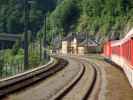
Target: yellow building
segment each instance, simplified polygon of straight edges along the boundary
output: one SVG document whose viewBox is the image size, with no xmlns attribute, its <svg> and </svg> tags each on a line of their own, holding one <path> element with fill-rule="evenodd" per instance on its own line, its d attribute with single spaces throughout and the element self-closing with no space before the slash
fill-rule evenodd
<svg viewBox="0 0 133 100">
<path fill-rule="evenodd" d="M 63 54 L 67 54 L 69 50 L 69 46 L 68 48 L 69 44 L 68 41 L 62 41 L 62 51 L 61 49 L 62 53 Z"/>
<path fill-rule="evenodd" d="M 94 42 L 90 40 L 88 41 L 85 36 L 83 37 L 82 33 L 80 36 L 70 35 L 69 35 L 65 38 L 62 40 L 62 44 L 61 53 L 64 54 L 68 54 L 79 55 L 83 55 L 89 53 L 87 52 L 91 52 L 92 48 L 96 48 L 94 47 L 97 46 L 95 42 L 94 44 Z"/>
<path fill-rule="evenodd" d="M 84 55 L 85 53 L 85 48 L 83 46 L 79 46 L 78 49 L 78 55 Z"/>
<path fill-rule="evenodd" d="M 77 39 L 75 37 L 72 42 L 71 40 L 71 44 L 69 48 L 72 50 L 70 50 L 71 54 L 75 54 L 75 56 L 78 52 L 78 46 Z"/>
</svg>

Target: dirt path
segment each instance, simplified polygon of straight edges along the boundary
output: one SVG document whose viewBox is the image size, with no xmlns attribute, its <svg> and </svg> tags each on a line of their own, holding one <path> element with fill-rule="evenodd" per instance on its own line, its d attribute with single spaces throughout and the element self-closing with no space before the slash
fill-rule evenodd
<svg viewBox="0 0 133 100">
<path fill-rule="evenodd" d="M 92 60 L 97 63 L 98 66 L 103 70 L 104 70 L 104 74 L 102 74 L 103 76 L 106 80 L 102 82 L 103 84 L 103 85 L 100 96 L 99 97 L 100 100 L 104 100 L 103 99 L 103 95 L 105 97 L 104 99 L 107 100 L 133 100 L 133 90 L 130 85 L 125 74 L 116 66 L 110 64 L 105 61 L 104 61 L 103 57 L 96 55 L 93 55 L 86 57 Z"/>
</svg>

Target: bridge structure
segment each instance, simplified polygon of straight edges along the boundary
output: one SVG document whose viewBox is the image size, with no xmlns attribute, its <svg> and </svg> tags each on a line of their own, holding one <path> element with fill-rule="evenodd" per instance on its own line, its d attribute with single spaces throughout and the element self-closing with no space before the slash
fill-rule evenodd
<svg viewBox="0 0 133 100">
<path fill-rule="evenodd" d="M 18 40 L 21 41 L 22 45 L 24 40 L 23 39 L 23 35 L 21 34 L 10 34 L 4 33 L 0 33 L 0 49 L 11 48 L 14 43 Z"/>
</svg>

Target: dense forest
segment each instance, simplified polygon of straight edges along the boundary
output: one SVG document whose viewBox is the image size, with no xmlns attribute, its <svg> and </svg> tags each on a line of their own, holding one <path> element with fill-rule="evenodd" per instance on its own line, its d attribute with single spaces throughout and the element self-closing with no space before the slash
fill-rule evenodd
<svg viewBox="0 0 133 100">
<path fill-rule="evenodd" d="M 45 14 L 47 17 L 47 36 L 50 42 L 52 38 L 53 37 L 58 35 L 65 36 L 70 32 L 85 32 L 89 34 L 90 35 L 95 36 L 95 39 L 100 40 L 104 40 L 110 38 L 116 39 L 119 38 L 123 37 L 124 33 L 125 33 L 133 27 L 133 0 L 31 0 L 35 3 L 31 3 L 29 9 L 29 31 L 30 29 L 33 34 L 39 34 L 40 29 L 42 33 L 45 29 L 44 24 L 45 23 L 44 18 Z M 23 33 L 25 20 L 24 19 L 24 0 L 1 0 L 0 3 L 0 33 L 9 33 L 16 34 Z"/>
<path fill-rule="evenodd" d="M 24 1 L 26 0 L 1 0 L 0 3 L 0 32 L 16 34 L 21 33 L 23 32 L 25 20 L 24 17 L 26 4 L 25 6 Z M 29 11 L 29 30 L 31 30 L 31 31 L 36 33 L 42 26 L 43 24 L 44 15 L 48 12 L 52 11 L 52 10 L 57 6 L 55 5 L 59 3 L 59 0 L 58 1 L 56 0 L 32 0 L 32 3 L 29 2 L 29 6 L 30 5 L 28 9 Z"/>
<path fill-rule="evenodd" d="M 90 35 L 92 35 L 96 38 L 95 39 L 102 41 L 102 40 L 111 39 L 117 39 L 123 37 L 127 31 L 129 31 L 133 25 L 133 0 L 63 0 L 50 15 L 50 26 L 49 31 L 51 30 L 53 33 L 53 29 L 55 34 L 60 33 L 64 33 L 64 35 L 66 35 L 68 31 L 75 31 L 82 32 L 86 32 Z"/>
<path fill-rule="evenodd" d="M 4 0 L 0 0 L 0 35 L 1 33 L 8 34 L 6 33 L 13 34 L 24 34 L 24 29 L 26 21 L 25 18 L 25 13 L 26 7 L 25 2 L 26 0 Z M 26 25 L 32 34 L 32 36 L 37 36 L 39 30 L 40 31 L 42 29 L 44 22 L 44 16 L 48 15 L 47 14 L 47 13 L 51 13 L 61 1 L 59 0 L 32 0 L 33 1 L 32 2 L 28 2 L 28 20 L 28 25 Z M 7 47 L 8 43 L 6 42 L 5 41 L 4 46 L 6 46 L 6 49 L 2 50 L 0 50 L 0 72 L 2 71 L 1 69 L 1 65 L 3 68 L 4 64 L 10 64 L 12 67 L 12 64 L 23 64 L 24 54 L 24 50 L 20 47 L 22 47 L 22 44 L 18 39 L 14 45 L 13 45 L 9 43 L 11 45 L 9 50 Z M 29 65 L 31 66 L 40 64 L 39 52 L 38 48 L 40 47 L 34 45 L 38 44 L 38 42 L 36 43 L 31 42 L 29 45 Z M 45 60 L 41 63 L 43 63 L 47 60 Z M 32 1 L 31 0 L 27 0 L 28 1 Z M 1 40 L 0 43 L 1 45 Z M 11 48 L 12 45 L 12 50 Z M 29 38 L 28 40 L 30 40 Z M 34 48 L 32 47 L 34 46 Z M 13 67 L 14 69 L 14 66 Z"/>
</svg>

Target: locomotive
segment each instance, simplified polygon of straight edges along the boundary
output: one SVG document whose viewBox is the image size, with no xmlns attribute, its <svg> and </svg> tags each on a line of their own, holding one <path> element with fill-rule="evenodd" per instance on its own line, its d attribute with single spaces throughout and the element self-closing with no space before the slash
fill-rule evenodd
<svg viewBox="0 0 133 100">
<path fill-rule="evenodd" d="M 126 75 L 128 79 L 130 84 L 132 87 L 133 89 L 133 27 L 126 35 L 123 39 L 117 40 L 109 41 L 104 44 L 103 55 L 108 59 L 112 61 L 121 67 Z"/>
</svg>

